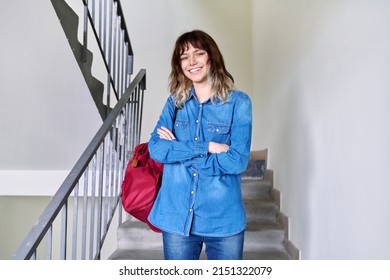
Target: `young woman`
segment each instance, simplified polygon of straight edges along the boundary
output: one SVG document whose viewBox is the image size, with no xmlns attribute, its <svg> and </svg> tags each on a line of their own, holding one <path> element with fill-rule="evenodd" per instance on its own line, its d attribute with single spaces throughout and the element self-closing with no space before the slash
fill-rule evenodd
<svg viewBox="0 0 390 280">
<path fill-rule="evenodd" d="M 161 188 L 148 219 L 155 226 L 163 231 L 164 259 L 199 259 L 203 244 L 208 259 L 242 259 L 245 226 L 246 226 L 245 212 L 241 192 L 241 173 L 246 169 L 250 154 L 252 122 L 252 111 L 250 98 L 244 93 L 235 89 L 232 75 L 226 70 L 223 58 L 215 41 L 203 31 L 195 30 L 183 34 L 177 39 L 171 61 L 172 70 L 169 79 L 169 87 L 171 94 L 168 98 L 149 141 L 149 150 L 152 158 L 164 164 L 164 171 Z"/>
</svg>

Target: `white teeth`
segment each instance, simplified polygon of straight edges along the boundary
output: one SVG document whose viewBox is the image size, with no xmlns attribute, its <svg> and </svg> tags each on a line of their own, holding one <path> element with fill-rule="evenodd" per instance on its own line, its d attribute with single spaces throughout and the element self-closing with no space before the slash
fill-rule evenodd
<svg viewBox="0 0 390 280">
<path fill-rule="evenodd" d="M 202 68 L 194 68 L 196 69 L 192 69 L 188 72 L 192 73 L 197 71 L 201 69 Z"/>
</svg>

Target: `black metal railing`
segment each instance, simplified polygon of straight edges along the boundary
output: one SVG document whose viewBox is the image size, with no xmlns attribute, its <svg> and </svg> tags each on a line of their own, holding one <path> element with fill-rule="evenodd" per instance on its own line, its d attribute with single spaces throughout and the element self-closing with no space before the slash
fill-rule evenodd
<svg viewBox="0 0 390 280">
<path fill-rule="evenodd" d="M 141 70 L 134 79 L 108 116 L 90 143 L 32 228 L 12 257 L 12 259 L 100 259 L 100 253 L 115 212 L 118 207 L 120 225 L 122 213 L 120 205 L 121 185 L 127 163 L 132 155 L 133 148 L 140 142 L 140 136 L 142 120 L 142 113 L 146 74 L 146 70 Z"/>
<path fill-rule="evenodd" d="M 106 94 L 106 104 L 110 108 L 111 92 L 112 89 L 117 99 L 119 99 L 121 95 L 127 87 L 129 81 L 128 79 L 133 72 L 133 52 L 120 1 L 116 0 L 101 0 L 97 1 L 93 0 L 82 0 L 84 5 L 83 45 L 83 60 L 86 61 L 86 54 L 88 47 L 88 23 L 91 25 L 93 33 L 98 44 L 101 55 L 104 61 L 107 73 Z"/>
</svg>

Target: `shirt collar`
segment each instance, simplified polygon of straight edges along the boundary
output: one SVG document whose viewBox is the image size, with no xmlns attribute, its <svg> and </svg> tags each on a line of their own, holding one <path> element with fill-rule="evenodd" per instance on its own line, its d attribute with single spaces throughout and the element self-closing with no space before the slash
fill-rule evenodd
<svg viewBox="0 0 390 280">
<path fill-rule="evenodd" d="M 224 102 L 218 98 L 214 98 L 213 104 L 216 106 L 220 106 L 224 104 L 224 103 L 228 103 L 230 100 L 230 95 L 228 99 L 226 102 Z M 193 85 L 192 85 L 190 90 L 189 99 L 193 98 L 197 101 L 196 96 L 195 90 Z M 207 103 L 211 102 L 210 98 L 206 103 Z"/>
</svg>

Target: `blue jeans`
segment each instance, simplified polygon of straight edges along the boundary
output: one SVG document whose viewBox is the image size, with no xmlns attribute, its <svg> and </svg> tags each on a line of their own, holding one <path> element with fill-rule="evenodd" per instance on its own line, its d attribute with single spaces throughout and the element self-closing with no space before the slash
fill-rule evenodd
<svg viewBox="0 0 390 280">
<path fill-rule="evenodd" d="M 243 254 L 244 232 L 243 231 L 235 235 L 226 237 L 211 237 L 195 235 L 191 234 L 188 236 L 163 232 L 163 236 L 164 258 L 167 260 L 198 260 L 202 250 L 203 244 L 205 244 L 205 250 L 208 260 L 241 260 Z"/>
</svg>

